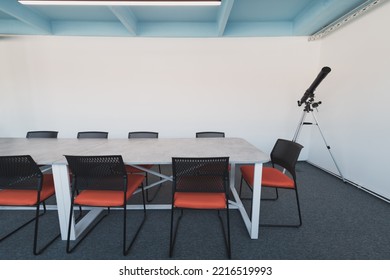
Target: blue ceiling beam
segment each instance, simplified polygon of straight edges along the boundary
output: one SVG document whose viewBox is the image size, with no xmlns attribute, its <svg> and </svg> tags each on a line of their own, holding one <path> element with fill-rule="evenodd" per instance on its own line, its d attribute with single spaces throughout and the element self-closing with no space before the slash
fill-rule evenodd
<svg viewBox="0 0 390 280">
<path fill-rule="evenodd" d="M 234 0 L 223 0 L 219 12 L 217 22 L 217 36 L 223 36 L 229 17 L 234 3 Z"/>
<path fill-rule="evenodd" d="M 50 21 L 42 17 L 31 11 L 31 10 L 20 4 L 15 0 L 0 0 L 0 11 L 1 11 L 11 16 L 36 29 L 36 33 L 41 34 L 52 34 L 51 25 Z"/>
<path fill-rule="evenodd" d="M 142 37 L 174 37 L 172 38 L 181 37 L 215 37 L 215 22 L 202 23 L 180 22 L 172 22 L 168 23 L 164 22 L 138 22 L 137 27 L 137 36 Z M 53 34 L 60 36 L 96 36 L 119 37 L 117 36 L 127 37 L 131 36 L 126 28 L 120 22 L 106 21 L 107 22 L 99 21 L 53 21 L 52 24 Z"/>
<path fill-rule="evenodd" d="M 0 34 L 15 35 L 46 35 L 38 33 L 36 29 L 16 19 L 1 19 L 0 22 Z"/>
<path fill-rule="evenodd" d="M 332 0 L 324 0 L 320 1 L 313 1 L 311 5 L 307 6 L 294 20 L 294 29 L 293 31 L 294 35 L 302 35 L 313 34 L 341 16 L 346 12 L 358 5 L 361 4 L 362 0 L 352 0 L 348 1 Z"/>
<path fill-rule="evenodd" d="M 137 34 L 137 19 L 130 8 L 127 7 L 115 6 L 108 7 L 112 12 L 126 28 L 130 34 L 131 35 L 136 36 Z"/>
<path fill-rule="evenodd" d="M 54 34 L 60 36 L 98 36 L 117 37 L 119 36 L 124 37 L 128 37 L 129 33 L 127 29 L 119 22 L 109 21 L 103 22 L 105 21 L 52 21 L 52 29 Z"/>
<path fill-rule="evenodd" d="M 224 33 L 224 37 L 269 37 L 288 36 L 292 36 L 293 24 L 289 21 L 280 21 L 276 22 L 234 22 L 228 23 Z"/>
<path fill-rule="evenodd" d="M 200 23 L 194 22 L 138 22 L 138 35 L 142 37 L 174 37 L 172 38 L 181 37 L 215 37 L 215 22 L 204 22 Z"/>
</svg>

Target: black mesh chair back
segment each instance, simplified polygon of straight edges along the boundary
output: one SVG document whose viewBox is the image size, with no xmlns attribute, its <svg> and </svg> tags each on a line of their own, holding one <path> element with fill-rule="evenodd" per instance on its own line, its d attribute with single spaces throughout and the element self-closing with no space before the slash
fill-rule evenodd
<svg viewBox="0 0 390 280">
<path fill-rule="evenodd" d="M 141 131 L 136 131 L 132 132 L 129 132 L 128 134 L 128 138 L 158 138 L 158 134 L 157 132 Z"/>
<path fill-rule="evenodd" d="M 296 176 L 295 167 L 301 151 L 303 146 L 298 143 L 288 140 L 282 139 L 278 139 L 274 146 L 270 156 L 273 166 L 276 164 L 284 168 L 293 176 L 294 180 L 296 180 Z"/>
<path fill-rule="evenodd" d="M 78 132 L 77 137 L 79 139 L 94 138 L 98 138 L 107 139 L 108 137 L 108 132 L 96 131 L 86 131 L 82 132 Z"/>
<path fill-rule="evenodd" d="M 66 158 L 73 176 L 72 186 L 74 191 L 89 190 L 112 190 L 125 191 L 127 185 L 126 181 L 127 179 L 127 175 L 122 157 L 120 155 L 100 156 L 73 156 L 65 155 Z"/>
<path fill-rule="evenodd" d="M 38 166 L 30 155 L 23 155 L 21 156 L 0 156 L 0 189 L 37 190 L 41 190 L 42 180 L 42 173 Z"/>
<path fill-rule="evenodd" d="M 196 134 L 196 138 L 224 138 L 226 133 L 222 132 L 206 131 L 204 132 L 197 132 Z"/>
<path fill-rule="evenodd" d="M 56 131 L 30 131 L 28 132 L 27 133 L 26 138 L 57 138 L 58 134 L 58 132 Z"/>
<path fill-rule="evenodd" d="M 227 188 L 229 157 L 221 157 L 217 158 L 172 158 L 172 165 L 174 188 L 174 192 L 222 192 L 227 193 L 228 188 Z"/>
</svg>

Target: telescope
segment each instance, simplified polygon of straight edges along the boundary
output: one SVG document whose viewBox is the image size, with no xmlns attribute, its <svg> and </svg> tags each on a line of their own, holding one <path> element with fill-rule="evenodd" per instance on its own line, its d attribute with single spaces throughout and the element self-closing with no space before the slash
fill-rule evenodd
<svg viewBox="0 0 390 280">
<path fill-rule="evenodd" d="M 331 148 L 327 143 L 325 139 L 316 117 L 314 113 L 314 108 L 317 111 L 318 106 L 323 103 L 320 101 L 315 102 L 314 97 L 314 92 L 318 86 L 322 81 L 331 71 L 330 67 L 324 66 L 320 72 L 310 86 L 306 91 L 301 99 L 302 100 L 298 100 L 298 107 L 305 103 L 304 109 L 302 113 L 301 119 L 296 130 L 295 134 L 293 138 L 293 142 L 296 142 L 301 130 L 304 125 L 314 125 L 318 128 L 324 142 L 327 148 L 340 175 L 342 180 L 346 182 L 332 154 Z M 305 122 L 305 117 L 311 112 L 314 122 Z"/>
<path fill-rule="evenodd" d="M 301 106 L 302 104 L 307 102 L 307 99 L 315 97 L 314 96 L 314 92 L 315 90 L 322 81 L 329 73 L 331 70 L 331 68 L 326 66 L 322 68 L 320 72 L 317 76 L 316 78 L 310 86 L 306 91 L 302 97 L 300 101 L 298 101 L 298 106 Z"/>
</svg>

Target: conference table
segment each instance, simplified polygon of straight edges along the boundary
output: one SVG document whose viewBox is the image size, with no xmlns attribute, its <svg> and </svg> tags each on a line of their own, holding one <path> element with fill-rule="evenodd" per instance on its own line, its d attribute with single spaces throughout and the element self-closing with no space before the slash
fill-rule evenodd
<svg viewBox="0 0 390 280">
<path fill-rule="evenodd" d="M 69 221 L 71 193 L 67 163 L 64 155 L 121 155 L 125 164 L 133 166 L 159 177 L 159 181 L 145 187 L 146 189 L 151 188 L 167 181 L 172 181 L 172 176 L 168 174 L 162 174 L 150 169 L 145 169 L 140 165 L 170 165 L 173 157 L 229 157 L 230 169 L 230 188 L 232 195 L 229 205 L 229 209 L 237 209 L 240 213 L 251 239 L 258 239 L 259 227 L 261 192 L 262 165 L 269 160 L 269 156 L 242 138 L 168 138 L 146 139 L 67 139 L 63 138 L 51 139 L 0 138 L 0 156 L 15 155 L 31 155 L 37 164 L 51 166 L 55 185 L 57 209 L 62 240 L 66 240 Z M 235 182 L 236 164 L 253 164 L 255 169 L 254 177 L 251 214 L 247 212 L 237 192 Z M 71 222 L 71 239 L 73 240 L 80 236 L 103 210 L 102 208 L 92 208 L 77 224 L 74 218 Z M 170 209 L 171 203 L 164 205 L 147 204 L 147 209 Z M 128 209 L 137 209 L 137 205 L 127 205 Z"/>
</svg>

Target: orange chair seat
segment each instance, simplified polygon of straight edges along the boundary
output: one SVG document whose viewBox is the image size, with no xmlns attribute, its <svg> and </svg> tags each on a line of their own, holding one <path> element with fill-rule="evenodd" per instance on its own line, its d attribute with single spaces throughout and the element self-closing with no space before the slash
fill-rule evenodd
<svg viewBox="0 0 390 280">
<path fill-rule="evenodd" d="M 84 190 L 79 193 L 74 200 L 74 204 L 81 205 L 94 206 L 109 207 L 124 206 L 124 191 L 99 190 Z M 126 202 L 132 196 L 134 192 L 142 183 L 144 179 L 144 175 L 134 174 L 132 175 L 128 175 L 128 180 L 126 196 Z"/>
<path fill-rule="evenodd" d="M 288 188 L 295 189 L 294 180 L 289 177 L 278 169 L 270 167 L 263 167 L 262 174 L 262 181 L 261 185 L 265 187 L 269 187 Z M 252 187 L 253 182 L 254 178 L 254 166 L 250 165 L 245 165 L 240 168 L 242 175 L 247 183 Z"/>
<path fill-rule="evenodd" d="M 24 190 L 8 189 L 0 190 L 0 205 L 15 206 L 33 206 L 37 204 L 37 190 Z M 51 174 L 45 174 L 43 177 L 43 183 L 40 196 L 40 202 L 44 201 L 55 193 L 53 178 Z"/>
<path fill-rule="evenodd" d="M 224 193 L 213 193 L 191 192 L 176 192 L 174 198 L 174 206 L 180 208 L 203 209 L 222 209 L 226 208 L 226 197 Z"/>
<path fill-rule="evenodd" d="M 139 173 L 146 172 L 144 171 L 132 166 L 126 165 L 125 168 L 126 168 L 126 172 L 129 173 Z M 150 169 L 154 166 L 152 165 L 139 165 L 142 167 L 146 169 Z"/>
</svg>

